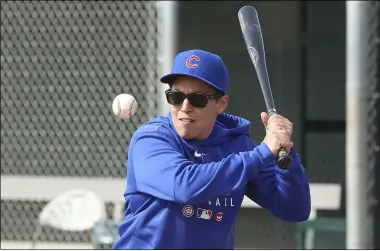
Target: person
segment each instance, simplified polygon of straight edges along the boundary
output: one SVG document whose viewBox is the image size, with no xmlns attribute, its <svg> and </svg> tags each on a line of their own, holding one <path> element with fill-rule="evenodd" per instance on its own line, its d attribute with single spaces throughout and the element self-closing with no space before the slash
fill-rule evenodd
<svg viewBox="0 0 380 251">
<path fill-rule="evenodd" d="M 169 86 L 165 92 L 167 101 L 170 105 L 170 111 L 167 116 L 160 116 L 142 125 L 133 134 L 128 152 L 127 171 L 127 186 L 124 193 L 125 201 L 125 218 L 118 230 L 120 237 L 113 248 L 118 249 L 234 249 L 235 227 L 240 207 L 245 195 L 278 218 L 290 222 L 298 222 L 308 220 L 311 208 L 309 182 L 299 155 L 295 151 L 291 138 L 293 125 L 289 120 L 280 115 L 268 116 L 266 112 L 261 113 L 261 119 L 265 127 L 266 135 L 260 144 L 256 145 L 250 137 L 250 122 L 243 118 L 225 113 L 228 102 L 228 71 L 221 57 L 210 52 L 196 49 L 181 52 L 175 57 L 172 72 L 162 77 L 160 81 Z M 293 160 L 292 166 L 286 170 L 280 169 L 276 164 L 278 152 L 281 147 L 287 148 Z M 259 226 L 252 222 L 252 228 Z"/>
</svg>

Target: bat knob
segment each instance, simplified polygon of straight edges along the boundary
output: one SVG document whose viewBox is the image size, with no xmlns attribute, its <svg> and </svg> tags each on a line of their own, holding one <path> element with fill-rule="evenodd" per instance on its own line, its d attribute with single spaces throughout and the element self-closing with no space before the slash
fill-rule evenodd
<svg viewBox="0 0 380 251">
<path fill-rule="evenodd" d="M 283 148 L 281 148 L 279 152 L 279 156 L 277 164 L 281 169 L 287 169 L 291 167 L 293 163 L 293 159 L 289 156 L 287 150 Z"/>
</svg>

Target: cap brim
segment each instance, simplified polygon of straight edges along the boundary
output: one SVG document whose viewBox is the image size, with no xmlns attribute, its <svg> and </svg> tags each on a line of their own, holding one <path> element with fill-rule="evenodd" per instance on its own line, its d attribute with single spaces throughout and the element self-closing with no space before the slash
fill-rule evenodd
<svg viewBox="0 0 380 251">
<path fill-rule="evenodd" d="M 174 80 L 176 77 L 181 76 L 187 76 L 195 78 L 199 80 L 200 80 L 224 93 L 225 92 L 218 87 L 213 84 L 205 79 L 199 77 L 195 75 L 189 74 L 184 74 L 174 73 L 170 73 L 172 74 L 168 74 L 161 77 L 160 80 L 163 83 L 167 84 L 171 84 Z"/>
</svg>

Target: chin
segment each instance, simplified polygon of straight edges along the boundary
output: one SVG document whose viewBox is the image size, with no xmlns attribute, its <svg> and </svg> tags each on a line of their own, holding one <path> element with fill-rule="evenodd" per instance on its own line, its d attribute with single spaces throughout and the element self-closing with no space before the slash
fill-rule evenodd
<svg viewBox="0 0 380 251">
<path fill-rule="evenodd" d="M 180 137 L 184 139 L 192 139 L 192 135 L 191 135 L 185 131 L 183 130 L 178 130 L 176 129 L 177 132 Z"/>
<path fill-rule="evenodd" d="M 184 139 L 192 139 L 193 135 L 188 132 L 190 131 L 183 128 L 175 126 L 176 131 L 179 136 Z"/>
</svg>

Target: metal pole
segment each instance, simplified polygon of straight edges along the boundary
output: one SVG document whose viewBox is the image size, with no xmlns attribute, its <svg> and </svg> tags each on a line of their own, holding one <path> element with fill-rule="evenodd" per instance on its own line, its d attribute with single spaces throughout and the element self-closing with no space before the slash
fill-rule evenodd
<svg viewBox="0 0 380 251">
<path fill-rule="evenodd" d="M 346 201 L 346 218 L 347 222 L 346 241 L 346 249 L 366 249 L 367 245 L 367 193 L 366 189 L 367 169 L 367 133 L 366 122 L 367 118 L 366 103 L 367 96 L 366 89 L 368 80 L 366 74 L 366 59 L 367 55 L 366 44 L 367 29 L 366 24 L 366 13 L 367 1 L 346 1 L 346 192 L 347 196 Z"/>
<path fill-rule="evenodd" d="M 178 5 L 177 1 L 157 1 L 158 17 L 158 46 L 159 50 L 158 57 L 158 77 L 171 72 L 173 60 L 177 52 L 177 6 Z M 169 111 L 169 104 L 168 106 L 164 92 L 168 87 L 166 84 L 158 83 L 158 111 L 159 115 L 166 115 Z"/>
</svg>

